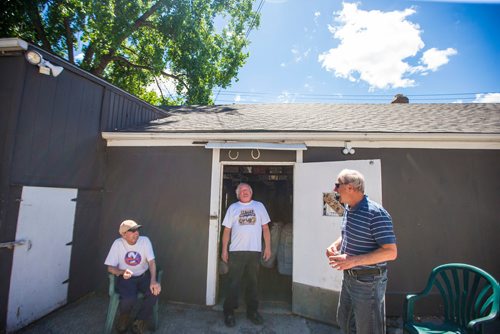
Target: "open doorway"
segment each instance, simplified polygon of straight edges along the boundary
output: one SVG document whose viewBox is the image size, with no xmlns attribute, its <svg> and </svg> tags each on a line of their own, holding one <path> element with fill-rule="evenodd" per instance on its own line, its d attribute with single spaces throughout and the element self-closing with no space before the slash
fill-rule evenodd
<svg viewBox="0 0 500 334">
<path fill-rule="evenodd" d="M 253 190 L 253 199 L 262 202 L 266 208 L 271 219 L 270 225 L 273 242 L 277 242 L 275 236 L 280 234 L 273 233 L 273 229 L 282 231 L 285 224 L 290 234 L 289 238 L 282 237 L 280 248 L 282 252 L 281 258 L 277 256 L 272 267 L 261 266 L 259 276 L 259 301 L 264 302 L 280 303 L 291 309 L 292 297 L 291 246 L 291 230 L 293 226 L 293 165 L 224 165 L 223 170 L 223 178 L 221 202 L 221 223 L 229 206 L 237 200 L 235 190 L 238 184 L 242 182 L 249 184 Z M 227 275 L 219 275 L 218 294 L 218 303 L 222 303 L 224 299 Z M 222 239 L 223 227 L 220 227 L 220 240 Z M 222 243 L 219 243 L 219 258 L 221 251 Z M 284 253 L 289 253 L 286 259 Z M 243 292 L 240 296 L 242 302 Z M 281 264 L 277 263 L 281 260 Z"/>
</svg>

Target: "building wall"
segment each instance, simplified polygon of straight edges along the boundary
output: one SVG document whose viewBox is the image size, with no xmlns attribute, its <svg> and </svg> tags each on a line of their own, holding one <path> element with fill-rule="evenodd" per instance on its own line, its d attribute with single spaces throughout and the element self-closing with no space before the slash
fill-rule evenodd
<svg viewBox="0 0 500 334">
<path fill-rule="evenodd" d="M 398 242 L 399 258 L 389 264 L 390 274 L 387 296 L 387 314 L 401 315 L 404 297 L 407 293 L 422 290 L 432 268 L 445 262 L 466 262 L 482 268 L 498 278 L 500 273 L 495 256 L 497 252 L 496 239 L 500 232 L 494 207 L 500 200 L 500 178 L 496 167 L 500 165 L 498 152 L 487 150 L 367 149 L 357 149 L 354 156 L 344 156 L 339 148 L 309 148 L 304 154 L 304 162 L 337 161 L 357 159 L 380 159 L 382 164 L 382 180 L 383 204 L 392 215 Z M 205 304 L 206 271 L 210 190 L 211 150 L 193 147 L 162 148 L 158 147 L 117 148 L 112 146 L 108 150 L 108 165 L 104 198 L 101 249 L 100 257 L 103 262 L 112 241 L 118 237 L 117 226 L 123 219 L 132 218 L 145 225 L 143 232 L 153 240 L 160 266 L 166 270 L 166 299 L 197 304 Z M 262 161 L 276 161 L 271 151 L 263 151 Z M 222 149 L 221 160 L 229 153 Z M 105 276 L 101 280 L 105 285 Z"/>
<path fill-rule="evenodd" d="M 103 158 L 104 142 L 100 137 L 100 116 L 104 87 L 85 79 L 70 71 L 65 71 L 57 78 L 39 74 L 35 66 L 28 66 L 24 85 L 24 92 L 20 108 L 18 125 L 16 131 L 11 180 L 12 183 L 26 185 L 70 187 L 75 188 L 99 188 L 103 182 L 104 163 Z"/>
<path fill-rule="evenodd" d="M 381 159 L 383 204 L 392 216 L 398 244 L 398 260 L 389 263 L 389 281 L 387 291 L 387 313 L 401 315 L 404 297 L 407 293 L 419 291 L 424 288 L 430 271 L 439 264 L 454 262 L 468 263 L 480 267 L 500 280 L 500 268 L 497 256 L 500 230 L 496 208 L 500 202 L 500 174 L 497 169 L 500 164 L 500 154 L 493 150 L 385 149 L 366 149 L 356 148 L 356 155 L 342 155 L 340 148 L 309 148 L 304 154 L 304 162 L 334 161 L 358 159 Z M 431 310 L 433 305 L 429 305 L 427 311 Z"/>
<path fill-rule="evenodd" d="M 13 146 L 17 121 L 17 111 L 21 102 L 22 89 L 24 73 L 24 59 L 17 57 L 4 57 L 0 64 L 0 73 L 2 73 L 2 78 L 10 78 L 10 80 L 0 80 L 0 122 L 0 158 L 2 162 L 0 168 L 0 242 L 4 242 L 13 241 L 15 234 L 15 226 L 9 226 L 8 222 L 9 220 L 8 213 L 12 210 L 18 211 L 16 203 L 11 201 L 11 196 L 16 197 L 11 191 L 10 182 L 11 165 L 13 153 Z M 10 271 L 12 263 L 12 251 L 5 249 L 0 249 L 0 331 L 4 327 L 7 304 L 7 299 L 10 280 Z"/>
<path fill-rule="evenodd" d="M 109 147 L 107 151 L 107 162 L 105 189 L 103 200 L 102 224 L 100 229 L 101 247 L 99 259 L 101 266 L 97 272 L 101 288 L 106 286 L 105 266 L 103 264 L 112 242 L 119 237 L 118 226 L 124 219 L 132 219 L 144 226 L 140 233 L 149 237 L 153 244 L 157 263 L 164 271 L 162 299 L 197 304 L 205 304 L 206 290 L 210 189 L 212 151 L 201 147 Z"/>
<path fill-rule="evenodd" d="M 94 290 L 98 281 L 92 273 L 102 269 L 98 256 L 99 240 L 93 232 L 99 228 L 104 185 L 105 157 L 105 143 L 101 136 L 101 129 L 120 129 L 144 123 L 165 115 L 162 111 L 44 51 L 30 45 L 53 64 L 66 68 L 57 78 L 38 73 L 38 67 L 28 64 L 22 52 L 0 55 L 0 97 L 2 102 L 0 106 L 0 157 L 2 162 L 0 170 L 0 242 L 14 241 L 22 186 L 77 188 L 78 192 L 71 259 L 68 300 L 73 301 Z M 2 248 L 0 252 L 0 333 L 5 327 L 13 253 L 12 249 Z"/>
</svg>

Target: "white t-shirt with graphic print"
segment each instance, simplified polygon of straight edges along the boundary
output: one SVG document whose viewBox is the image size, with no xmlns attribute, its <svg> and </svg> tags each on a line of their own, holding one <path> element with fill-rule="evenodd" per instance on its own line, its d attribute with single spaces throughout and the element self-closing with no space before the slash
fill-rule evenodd
<svg viewBox="0 0 500 334">
<path fill-rule="evenodd" d="M 222 225 L 231 229 L 231 242 L 229 247 L 229 251 L 262 251 L 262 226 L 270 222 L 270 218 L 263 204 L 260 202 L 253 200 L 247 203 L 238 202 L 231 204 L 227 211 L 224 219 Z"/>
<path fill-rule="evenodd" d="M 133 272 L 133 276 L 139 276 L 149 269 L 149 261 L 154 259 L 155 257 L 151 243 L 148 237 L 143 236 L 139 236 L 136 244 L 132 245 L 128 244 L 127 241 L 122 238 L 116 239 L 112 245 L 110 250 L 104 263 L 105 265 L 117 267 L 121 270 L 129 269 Z"/>
</svg>

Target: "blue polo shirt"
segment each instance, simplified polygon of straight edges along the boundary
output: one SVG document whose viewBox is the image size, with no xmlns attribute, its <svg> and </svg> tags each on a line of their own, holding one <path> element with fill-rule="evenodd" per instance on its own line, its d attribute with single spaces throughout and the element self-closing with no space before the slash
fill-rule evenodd
<svg viewBox="0 0 500 334">
<path fill-rule="evenodd" d="M 392 219 L 388 212 L 379 204 L 371 200 L 365 195 L 363 198 L 355 207 L 345 210 L 342 222 L 342 236 L 341 253 L 351 255 L 359 255 L 371 252 L 379 248 L 385 244 L 396 244 L 396 238 L 393 229 Z M 371 266 L 361 266 L 364 268 L 370 268 L 380 266 L 384 266 L 386 262 Z"/>
</svg>

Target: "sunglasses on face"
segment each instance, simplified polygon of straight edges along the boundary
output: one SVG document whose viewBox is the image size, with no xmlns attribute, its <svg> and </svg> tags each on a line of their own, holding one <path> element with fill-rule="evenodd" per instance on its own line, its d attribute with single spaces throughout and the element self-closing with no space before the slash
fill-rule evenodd
<svg viewBox="0 0 500 334">
<path fill-rule="evenodd" d="M 139 231 L 139 229 L 135 228 L 137 229 L 129 229 L 128 232 L 134 233 Z"/>
<path fill-rule="evenodd" d="M 341 185 L 344 185 L 348 183 L 340 183 L 338 182 L 334 184 L 334 189 L 338 189 Z"/>
</svg>

